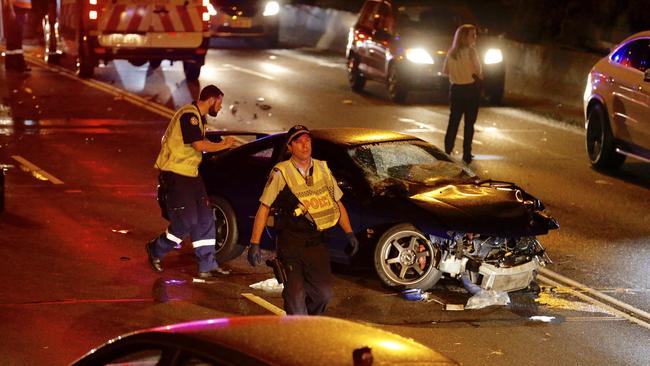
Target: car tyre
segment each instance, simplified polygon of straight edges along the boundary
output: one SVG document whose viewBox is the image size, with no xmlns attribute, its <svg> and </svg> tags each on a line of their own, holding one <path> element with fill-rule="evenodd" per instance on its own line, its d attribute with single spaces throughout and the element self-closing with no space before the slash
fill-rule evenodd
<svg viewBox="0 0 650 366">
<path fill-rule="evenodd" d="M 388 229 L 379 239 L 375 248 L 374 259 L 375 269 L 380 279 L 386 286 L 410 289 L 429 289 L 435 285 L 442 276 L 442 272 L 437 268 L 440 261 L 441 251 L 437 245 L 426 238 L 424 234 L 410 224 L 398 224 Z"/>
<path fill-rule="evenodd" d="M 200 73 L 201 68 L 203 64 L 195 61 L 183 61 L 183 67 L 186 78 L 189 81 L 194 81 L 198 80 Z"/>
<path fill-rule="evenodd" d="M 350 86 L 353 91 L 357 92 L 361 92 L 364 88 L 366 83 L 366 79 L 363 75 L 359 69 L 360 62 L 357 56 L 353 56 L 349 57 L 347 66 L 348 70 L 348 81 Z"/>
<path fill-rule="evenodd" d="M 210 196 L 210 205 L 212 209 L 215 223 L 215 236 L 216 240 L 215 249 L 215 259 L 220 263 L 236 258 L 242 254 L 245 248 L 244 246 L 238 243 L 238 229 L 236 216 L 234 210 L 227 200 L 219 196 Z"/>
<path fill-rule="evenodd" d="M 604 108 L 601 104 L 596 104 L 588 111 L 586 135 L 586 145 L 588 156 L 593 167 L 597 169 L 615 169 L 621 166 L 625 160 L 625 156 L 616 152 L 616 148 L 614 138 L 612 134 L 607 115 Z"/>
<path fill-rule="evenodd" d="M 79 53 L 77 61 L 77 73 L 79 77 L 84 78 L 91 78 L 94 74 L 94 70 L 96 63 L 89 51 L 87 42 L 81 42 L 79 49 Z"/>
<path fill-rule="evenodd" d="M 390 100 L 396 103 L 402 103 L 407 99 L 408 91 L 400 77 L 399 72 L 397 67 L 391 66 L 389 70 L 388 78 L 387 82 L 388 92 Z"/>
<path fill-rule="evenodd" d="M 504 94 L 504 90 L 503 86 L 499 87 L 496 87 L 492 89 L 488 89 L 486 92 L 486 95 L 488 103 L 492 105 L 501 105 L 503 98 Z"/>
</svg>

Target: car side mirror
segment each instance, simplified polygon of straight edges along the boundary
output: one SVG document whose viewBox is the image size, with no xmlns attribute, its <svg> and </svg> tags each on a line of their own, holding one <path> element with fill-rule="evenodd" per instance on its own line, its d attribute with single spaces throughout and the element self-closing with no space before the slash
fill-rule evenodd
<svg viewBox="0 0 650 366">
<path fill-rule="evenodd" d="M 644 77 L 644 81 L 646 82 L 650 82 L 650 68 L 649 68 L 645 70 Z"/>
</svg>

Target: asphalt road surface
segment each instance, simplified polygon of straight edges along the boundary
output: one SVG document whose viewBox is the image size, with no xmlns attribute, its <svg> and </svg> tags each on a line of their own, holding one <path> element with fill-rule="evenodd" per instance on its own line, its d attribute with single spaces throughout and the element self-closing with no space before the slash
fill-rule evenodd
<svg viewBox="0 0 650 366">
<path fill-rule="evenodd" d="M 155 200 L 156 172 L 152 166 L 165 128 L 174 109 L 192 100 L 204 84 L 215 83 L 226 92 L 224 107 L 218 118 L 208 120 L 213 128 L 278 132 L 298 123 L 316 127 L 376 127 L 412 134 L 441 146 L 448 114 L 445 96 L 416 92 L 404 106 L 390 103 L 382 85 L 370 83 L 362 95 L 349 91 L 343 59 L 299 50 L 227 49 L 210 51 L 198 84 L 185 82 L 181 64 L 164 63 L 154 70 L 118 61 L 97 69 L 95 79 L 81 81 L 66 67 L 50 67 L 30 56 L 32 71 L 26 76 L 0 72 L 3 105 L 0 111 L 0 164 L 7 164 L 4 212 L 0 216 L 1 283 L 0 288 L 0 362 L 4 365 L 65 364 L 112 337 L 136 329 L 187 320 L 234 315 L 267 314 L 283 306 L 279 293 L 250 289 L 249 285 L 272 277 L 269 268 L 250 268 L 243 257 L 226 264 L 234 273 L 214 284 L 194 282 L 195 264 L 189 244 L 165 258 L 163 275 L 150 272 L 142 245 L 165 228 Z M 648 365 L 650 337 L 650 166 L 630 159 L 619 173 L 604 174 L 590 168 L 585 154 L 582 128 L 514 106 L 510 95 L 503 106 L 485 106 L 480 111 L 474 143 L 475 160 L 471 166 L 480 176 L 513 181 L 542 200 L 562 227 L 540 239 L 554 262 L 539 274 L 540 294 L 522 293 L 510 294 L 511 305 L 460 311 L 445 310 L 439 302 L 412 302 L 381 286 L 379 280 L 367 269 L 336 268 L 335 297 L 326 315 L 369 323 L 417 340 L 466 365 Z M 470 295 L 456 282 L 449 279 L 435 288 L 434 294 L 448 305 L 464 304 Z M 249 292 L 271 304 L 265 307 L 243 296 Z M 460 133 L 455 146 L 462 146 Z"/>
</svg>

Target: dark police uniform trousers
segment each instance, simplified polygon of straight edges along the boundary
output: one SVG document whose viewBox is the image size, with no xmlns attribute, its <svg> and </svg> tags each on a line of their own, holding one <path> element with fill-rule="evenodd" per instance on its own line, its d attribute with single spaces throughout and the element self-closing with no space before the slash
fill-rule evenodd
<svg viewBox="0 0 650 366">
<path fill-rule="evenodd" d="M 278 257 L 284 266 L 287 277 L 283 290 L 284 308 L 288 315 L 318 315 L 323 314 L 333 294 L 331 283 L 332 283 L 329 253 L 327 246 L 328 238 L 327 231 L 318 231 L 303 217 L 298 218 L 289 218 L 285 228 L 279 231 L 277 242 Z"/>
<path fill-rule="evenodd" d="M 166 202 L 170 223 L 167 232 L 180 240 L 189 234 L 194 242 L 202 240 L 215 240 L 215 226 L 212 211 L 207 202 L 207 196 L 201 176 L 193 177 L 185 176 L 166 171 L 161 171 L 161 178 L 167 188 Z M 208 272 L 214 269 L 217 265 L 214 255 L 215 249 L 214 242 L 209 245 L 195 247 L 195 254 L 200 272 Z M 163 258 L 177 244 L 165 236 L 165 232 L 157 238 L 153 247 L 152 255 L 157 258 Z"/>
</svg>

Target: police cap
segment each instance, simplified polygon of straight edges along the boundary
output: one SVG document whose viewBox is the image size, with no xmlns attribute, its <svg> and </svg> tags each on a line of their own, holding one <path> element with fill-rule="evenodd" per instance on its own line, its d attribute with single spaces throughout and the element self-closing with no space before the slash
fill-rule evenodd
<svg viewBox="0 0 650 366">
<path fill-rule="evenodd" d="M 287 133 L 287 144 L 289 144 L 295 139 L 301 135 L 304 134 L 311 134 L 308 128 L 303 125 L 298 124 L 290 128 Z"/>
</svg>

